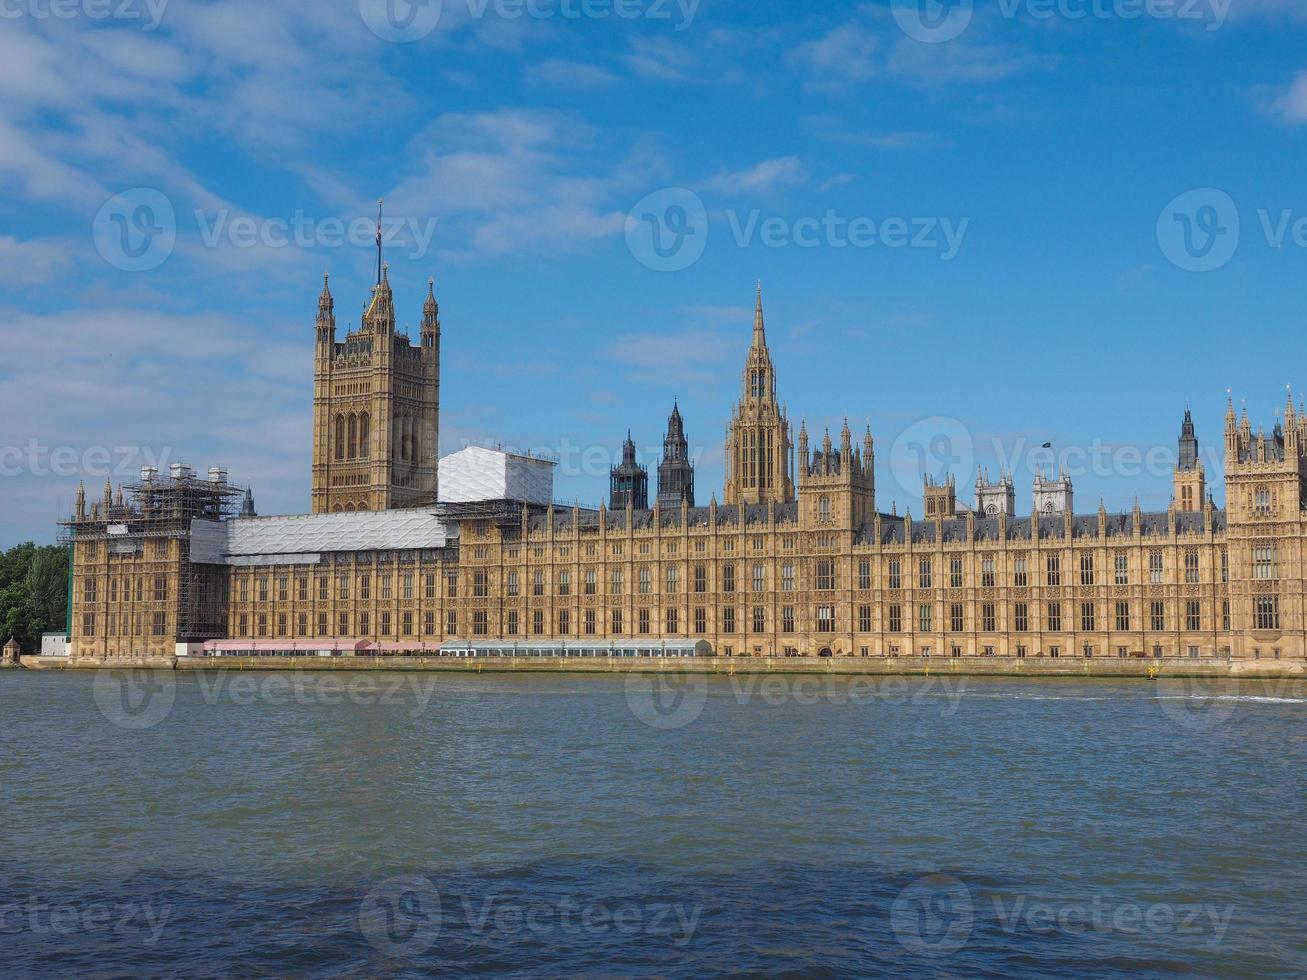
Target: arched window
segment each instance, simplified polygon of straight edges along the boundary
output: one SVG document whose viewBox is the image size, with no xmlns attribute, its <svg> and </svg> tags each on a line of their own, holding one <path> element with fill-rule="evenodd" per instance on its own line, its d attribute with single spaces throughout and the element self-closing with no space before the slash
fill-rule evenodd
<svg viewBox="0 0 1307 980">
<path fill-rule="evenodd" d="M 348 428 L 348 458 L 353 459 L 357 458 L 357 446 L 358 424 L 357 416 L 351 413 L 349 417 Z"/>
<path fill-rule="evenodd" d="M 366 459 L 370 457 L 370 418 L 369 414 L 365 412 L 360 416 L 359 427 L 359 438 L 360 454 L 361 458 Z"/>
<path fill-rule="evenodd" d="M 333 511 L 337 513 L 343 512 L 343 506 L 338 502 L 333 506 Z"/>
<path fill-rule="evenodd" d="M 368 506 L 366 502 L 362 502 L 357 506 L 357 511 L 361 512 L 365 512 L 369 510 Z"/>
<path fill-rule="evenodd" d="M 354 512 L 354 505 L 351 503 L 347 503 L 344 508 L 345 512 L 350 513 Z"/>
<path fill-rule="evenodd" d="M 820 520 L 826 522 L 831 520 L 831 515 L 830 498 L 827 496 L 822 496 L 819 501 Z"/>
<path fill-rule="evenodd" d="M 336 417 L 335 454 L 335 460 L 344 460 L 346 440 L 345 429 L 345 419 L 343 414 Z"/>
</svg>

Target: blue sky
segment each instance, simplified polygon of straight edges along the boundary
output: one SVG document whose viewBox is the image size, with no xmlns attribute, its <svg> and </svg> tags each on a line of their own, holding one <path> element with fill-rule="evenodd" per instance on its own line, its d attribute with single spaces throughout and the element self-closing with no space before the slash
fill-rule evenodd
<svg viewBox="0 0 1307 980">
<path fill-rule="evenodd" d="M 876 440 L 880 505 L 919 508 L 918 471 L 951 463 L 968 498 L 976 465 L 1016 467 L 1018 508 L 1028 508 L 1032 448 L 1048 441 L 1075 477 L 1078 509 L 1166 506 L 1169 459 L 1188 400 L 1206 453 L 1218 450 L 1227 387 L 1268 428 L 1301 370 L 1307 287 L 1307 72 L 1307 6 L 1288 0 L 1037 0 L 955 1 L 936 32 L 912 4 L 625 0 L 446 0 L 433 10 L 371 0 L 113 0 L 2 0 L 0 16 L 0 543 L 51 539 L 82 475 L 93 492 L 155 460 L 226 465 L 267 514 L 308 509 L 313 315 L 322 272 L 330 269 L 341 328 L 356 320 L 374 273 L 368 236 L 377 197 L 387 200 L 390 275 L 402 325 L 417 325 L 428 276 L 435 275 L 443 322 L 442 454 L 474 441 L 543 450 L 562 457 L 556 496 L 596 505 L 628 426 L 649 464 L 675 397 L 699 462 L 699 494 L 720 493 L 722 442 L 751 330 L 754 281 L 761 279 L 782 398 L 811 431 L 870 423 Z M 339 242 L 335 223 L 361 222 L 356 242 Z M 411 13 L 410 40 L 386 40 Z M 1207 456 L 1220 503 L 1219 457 Z"/>
</svg>

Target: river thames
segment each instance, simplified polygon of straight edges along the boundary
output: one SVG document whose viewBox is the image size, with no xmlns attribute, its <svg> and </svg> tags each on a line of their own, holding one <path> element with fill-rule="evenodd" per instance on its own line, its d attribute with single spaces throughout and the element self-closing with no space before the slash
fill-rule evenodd
<svg viewBox="0 0 1307 980">
<path fill-rule="evenodd" d="M 10 976 L 67 974 L 332 976 L 497 973 L 516 975 L 817 975 L 1283 976 L 1307 970 L 1303 927 L 1307 687 L 1302 682 L 993 680 L 976 678 L 670 677 L 4 671 L 0 676 L 5 751 L 0 756 L 0 973 Z"/>
</svg>

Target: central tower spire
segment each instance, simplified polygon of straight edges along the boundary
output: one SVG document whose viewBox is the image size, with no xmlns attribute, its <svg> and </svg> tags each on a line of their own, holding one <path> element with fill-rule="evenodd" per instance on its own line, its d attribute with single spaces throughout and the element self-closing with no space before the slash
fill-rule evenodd
<svg viewBox="0 0 1307 980">
<path fill-rule="evenodd" d="M 378 214 L 376 232 L 377 268 L 376 284 L 380 286 L 383 278 L 382 207 L 385 199 L 379 199 L 378 204 Z"/>
<path fill-rule="evenodd" d="M 791 468 L 791 443 L 788 419 L 777 401 L 775 373 L 766 340 L 760 281 L 757 286 L 753 333 L 742 378 L 742 397 L 733 414 L 726 450 L 727 476 L 723 499 L 730 504 L 786 503 L 795 500 Z"/>
</svg>

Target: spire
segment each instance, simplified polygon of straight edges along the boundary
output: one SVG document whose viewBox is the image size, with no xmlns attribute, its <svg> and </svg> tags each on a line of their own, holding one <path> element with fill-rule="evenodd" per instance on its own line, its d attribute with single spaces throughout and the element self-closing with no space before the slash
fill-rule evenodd
<svg viewBox="0 0 1307 980">
<path fill-rule="evenodd" d="M 385 199 L 379 199 L 378 204 L 378 214 L 376 230 L 377 270 L 377 283 L 378 287 L 382 283 L 385 272 L 383 264 L 382 223 L 382 207 Z"/>
<path fill-rule="evenodd" d="M 1182 424 L 1182 428 L 1178 446 L 1178 469 L 1182 471 L 1191 471 L 1198 468 L 1198 446 L 1191 411 L 1186 408 Z"/>
<path fill-rule="evenodd" d="M 76 495 L 75 514 L 78 519 L 84 519 L 86 510 L 85 507 L 86 499 L 84 482 L 79 482 L 79 486 Z"/>
<path fill-rule="evenodd" d="M 334 309 L 334 301 L 329 286 L 329 273 L 324 271 L 324 279 L 322 291 L 319 298 L 316 325 L 320 340 L 334 337 L 335 324 Z"/>
<path fill-rule="evenodd" d="M 247 488 L 245 494 L 240 513 L 240 517 L 255 517 L 256 514 L 251 490 Z"/>
<path fill-rule="evenodd" d="M 761 288 L 761 282 L 759 279 L 757 286 L 753 340 L 753 346 L 766 348 L 766 343 Z"/>
<path fill-rule="evenodd" d="M 428 295 L 424 304 L 421 331 L 421 336 L 424 347 L 434 346 L 434 338 L 440 333 L 439 310 L 438 304 L 434 296 L 434 278 L 429 278 L 428 285 Z"/>
</svg>

